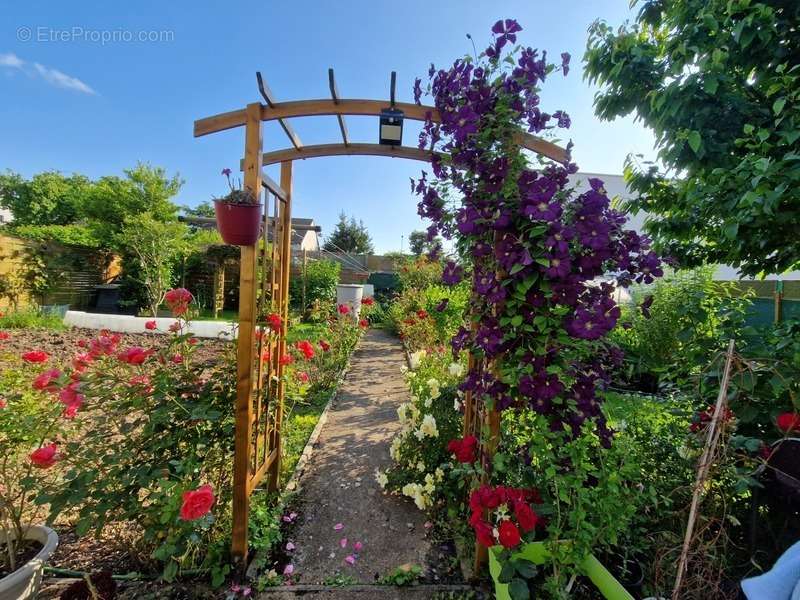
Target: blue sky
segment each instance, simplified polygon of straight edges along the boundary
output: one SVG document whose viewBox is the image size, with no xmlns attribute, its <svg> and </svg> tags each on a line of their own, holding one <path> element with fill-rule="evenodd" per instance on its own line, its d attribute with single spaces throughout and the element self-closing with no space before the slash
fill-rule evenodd
<svg viewBox="0 0 800 600">
<path fill-rule="evenodd" d="M 573 54 L 573 67 L 567 79 L 559 75 L 548 80 L 542 95 L 544 110 L 564 109 L 571 115 L 575 157 L 582 171 L 618 174 L 629 151 L 652 156 L 653 136 L 630 119 L 603 124 L 592 115 L 593 90 L 583 81 L 580 63 L 590 22 L 599 17 L 616 26 L 630 16 L 627 0 L 496 1 L 484 0 L 409 0 L 398 5 L 382 0 L 295 0 L 291 2 L 99 2 L 63 3 L 34 0 L 5 4 L 0 31 L 0 167 L 28 176 L 47 169 L 83 173 L 91 177 L 116 174 L 142 160 L 180 174 L 186 182 L 176 201 L 189 206 L 225 192 L 222 167 L 236 168 L 244 150 L 242 128 L 196 139 L 191 136 L 194 119 L 236 109 L 259 99 L 254 71 L 261 70 L 278 100 L 328 97 L 327 69 L 334 66 L 341 96 L 355 98 L 388 98 L 389 72 L 398 71 L 398 100 L 411 101 L 413 78 L 425 75 L 430 62 L 443 67 L 472 49 L 464 34 L 471 33 L 481 48 L 488 43 L 490 26 L 500 17 L 515 17 L 523 27 L 520 42 L 546 50 L 556 59 L 563 50 Z M 377 157 L 327 157 L 295 163 L 294 215 L 314 218 L 329 233 L 341 211 L 365 221 L 378 251 L 399 250 L 400 236 L 424 227 L 409 190 L 408 177 L 418 175 L 422 163 Z M 295 128 L 305 144 L 339 141 L 335 117 L 295 119 Z M 376 141 L 377 119 L 348 117 L 351 138 L 358 141 Z M 277 123 L 266 123 L 264 134 L 265 151 L 289 145 Z M 414 126 L 405 131 L 405 144 L 415 145 Z"/>
</svg>

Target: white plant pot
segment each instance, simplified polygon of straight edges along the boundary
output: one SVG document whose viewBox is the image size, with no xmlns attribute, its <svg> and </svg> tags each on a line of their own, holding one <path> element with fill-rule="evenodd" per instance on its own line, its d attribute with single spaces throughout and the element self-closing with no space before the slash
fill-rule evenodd
<svg viewBox="0 0 800 600">
<path fill-rule="evenodd" d="M 355 320 L 358 319 L 361 307 L 361 301 L 363 297 L 363 285 L 357 284 L 337 284 L 337 305 L 344 305 L 348 307 Z"/>
<path fill-rule="evenodd" d="M 0 600 L 26 600 L 35 598 L 41 583 L 44 567 L 58 545 L 58 537 L 55 531 L 43 525 L 33 525 L 27 530 L 26 539 L 39 542 L 43 546 L 36 556 L 12 573 L 0 580 Z"/>
</svg>

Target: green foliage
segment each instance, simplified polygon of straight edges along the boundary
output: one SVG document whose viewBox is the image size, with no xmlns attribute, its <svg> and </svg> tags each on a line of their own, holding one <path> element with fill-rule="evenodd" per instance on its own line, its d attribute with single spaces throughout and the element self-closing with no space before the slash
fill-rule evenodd
<svg viewBox="0 0 800 600">
<path fill-rule="evenodd" d="M 398 416 L 403 430 L 393 439 L 390 451 L 393 464 L 385 473 L 377 473 L 378 483 L 390 491 L 402 494 L 414 500 L 420 510 L 443 510 L 452 515 L 457 515 L 465 497 L 462 478 L 448 476 L 454 469 L 447 446 L 450 441 L 461 437 L 462 417 L 459 408 L 456 385 L 465 370 L 461 363 L 453 363 L 450 353 L 430 353 L 419 351 L 411 355 L 411 370 L 407 372 L 406 377 L 411 393 L 411 402 L 398 406 Z M 438 500 L 446 500 L 442 505 Z"/>
<path fill-rule="evenodd" d="M 356 254 L 372 254 L 374 250 L 371 238 L 367 230 L 362 221 L 356 222 L 355 218 L 348 219 L 343 211 L 339 216 L 339 220 L 336 226 L 324 245 L 325 250 L 331 252 L 346 252 Z"/>
<path fill-rule="evenodd" d="M 419 565 L 411 564 L 404 564 L 394 569 L 380 578 L 377 582 L 381 585 L 388 585 L 401 587 L 415 584 L 419 582 L 423 575 L 422 569 Z"/>
<path fill-rule="evenodd" d="M 352 576 L 339 573 L 334 575 L 330 575 L 326 576 L 323 580 L 323 585 L 335 587 L 344 587 L 358 584 L 358 580 Z"/>
<path fill-rule="evenodd" d="M 68 176 L 52 171 L 40 173 L 27 180 L 18 174 L 8 171 L 4 174 L 0 174 L 0 206 L 11 211 L 15 225 L 65 225 L 73 223 L 81 217 L 83 205 L 91 189 L 91 182 L 84 176 L 76 174 Z"/>
<path fill-rule="evenodd" d="M 731 338 L 741 340 L 745 329 L 745 313 L 749 304 L 749 298 L 740 296 L 734 283 L 713 280 L 713 268 L 708 267 L 687 271 L 679 271 L 668 275 L 651 285 L 632 289 L 634 305 L 623 306 L 623 315 L 610 337 L 625 352 L 626 378 L 642 384 L 642 378 L 650 377 L 651 391 L 656 391 L 655 385 L 658 381 L 685 384 L 705 366 L 715 353 L 724 349 Z M 641 306 L 647 297 L 652 297 L 652 305 L 643 311 Z"/>
<path fill-rule="evenodd" d="M 156 219 L 149 213 L 141 213 L 127 217 L 121 230 L 116 239 L 116 244 L 130 258 L 126 264 L 129 268 L 128 277 L 140 285 L 144 292 L 148 308 L 152 316 L 156 316 L 165 294 L 172 284 L 175 260 L 187 249 L 187 227 L 179 222 L 163 222 Z M 130 268 L 132 263 L 136 265 L 135 269 Z"/>
<path fill-rule="evenodd" d="M 209 201 L 203 201 L 194 207 L 184 206 L 180 208 L 186 216 L 211 218 L 215 217 L 215 210 L 213 204 Z"/>
<path fill-rule="evenodd" d="M 386 313 L 385 321 L 388 327 L 402 336 L 406 344 L 412 351 L 446 346 L 463 321 L 470 294 L 468 284 L 464 282 L 456 286 L 431 285 L 422 289 L 406 287 L 390 306 Z"/>
<path fill-rule="evenodd" d="M 22 565 L 17 564 L 18 545 L 15 540 L 23 540 L 29 523 L 41 523 L 44 515 L 44 509 L 33 502 L 37 494 L 52 490 L 56 484 L 56 478 L 49 468 L 36 468 L 29 459 L 29 453 L 46 444 L 50 444 L 75 429 L 71 423 L 60 418 L 62 406 L 50 398 L 32 390 L 30 384 L 32 367 L 28 364 L 5 365 L 0 372 L 0 461 L 0 529 L 15 533 L 10 540 L 4 538 L 0 563 L 8 573 Z M 34 375 L 43 369 L 35 368 Z"/>
<path fill-rule="evenodd" d="M 292 271 L 293 275 L 290 280 L 289 294 L 292 308 L 303 308 L 313 305 L 316 301 L 323 302 L 333 302 L 336 298 L 336 286 L 339 280 L 341 265 L 338 261 L 322 260 L 309 261 L 304 268 L 297 268 Z M 301 306 L 303 299 L 303 288 L 304 272 L 305 274 L 305 307 Z"/>
<path fill-rule="evenodd" d="M 443 264 L 438 261 L 433 261 L 424 256 L 414 258 L 408 258 L 401 262 L 397 261 L 400 266 L 398 273 L 400 281 L 401 290 L 412 288 L 421 289 L 441 282 Z"/>
<path fill-rule="evenodd" d="M 63 225 L 19 225 L 12 223 L 8 228 L 9 233 L 16 236 L 39 242 L 56 242 L 63 245 L 96 249 L 100 247 L 100 242 L 94 235 L 91 229 L 84 225 L 75 223 Z"/>
<path fill-rule="evenodd" d="M 0 317 L 0 329 L 37 329 L 62 330 L 66 328 L 62 320 L 58 315 L 50 314 L 44 314 L 37 310 L 29 309 L 14 311 L 3 313 Z"/>
<path fill-rule="evenodd" d="M 662 173 L 656 165 L 639 165 L 629 157 L 625 175 L 632 190 L 642 194 L 630 201 L 630 207 L 654 215 L 646 226 L 666 252 L 680 258 L 683 264 L 724 263 L 740 267 L 745 274 L 779 272 L 796 267 L 800 258 L 800 240 L 790 225 L 800 219 L 800 74 L 796 49 L 800 46 L 800 7 L 797 3 L 742 0 L 681 0 L 668 2 L 644 1 L 635 23 L 615 30 L 600 21 L 591 26 L 586 56 L 586 78 L 605 87 L 595 97 L 595 113 L 605 120 L 633 114 L 656 133 L 660 162 L 669 170 Z"/>
<path fill-rule="evenodd" d="M 426 231 L 412 231 L 409 237 L 409 248 L 412 254 L 416 256 L 420 256 L 424 253 L 434 251 L 441 251 L 442 247 L 442 238 L 438 235 L 430 242 Z"/>
<path fill-rule="evenodd" d="M 117 361 L 114 338 L 98 339 L 98 348 L 110 347 L 110 356 L 100 355 L 84 372 L 80 389 L 89 406 L 78 412 L 82 435 L 62 442 L 64 483 L 55 493 L 41 494 L 38 501 L 50 504 L 52 518 L 64 511 L 74 511 L 78 535 L 100 530 L 113 523 L 134 524 L 142 533 L 139 549 L 162 566 L 162 576 L 169 582 L 183 569 L 210 568 L 212 579 L 219 581 L 225 575 L 230 519 L 231 468 L 236 382 L 233 352 L 214 366 L 193 359 L 196 347 L 189 342 L 190 335 L 182 332 L 158 340 L 164 344 L 141 367 Z M 183 520 L 179 516 L 183 493 L 206 483 L 212 484 L 216 498 L 213 511 L 197 520 Z M 136 384 L 130 378 L 146 374 L 148 381 Z M 178 365 L 172 359 L 177 353 L 183 357 Z"/>
</svg>

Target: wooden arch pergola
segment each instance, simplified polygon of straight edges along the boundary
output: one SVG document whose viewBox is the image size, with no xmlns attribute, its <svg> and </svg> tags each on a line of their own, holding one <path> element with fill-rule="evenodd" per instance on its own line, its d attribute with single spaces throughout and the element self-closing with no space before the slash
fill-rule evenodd
<svg viewBox="0 0 800 600">
<path fill-rule="evenodd" d="M 405 119 L 424 121 L 430 116 L 436 123 L 442 119 L 436 107 L 394 101 L 394 73 L 392 79 L 391 100 L 340 99 L 333 71 L 329 69 L 330 98 L 277 102 L 260 74 L 256 73 L 259 91 L 264 101 L 248 104 L 245 108 L 200 119 L 194 122 L 194 136 L 198 137 L 239 127 L 245 127 L 244 157 L 240 164 L 244 175 L 243 186 L 261 200 L 261 190 L 274 199 L 272 213 L 268 201 L 264 203 L 262 237 L 255 245 L 241 247 L 239 317 L 237 351 L 237 397 L 235 411 L 235 434 L 232 553 L 235 559 L 245 562 L 247 554 L 249 503 L 251 493 L 266 477 L 268 490 L 278 490 L 282 447 L 281 427 L 284 398 L 283 371 L 279 358 L 285 354 L 291 245 L 292 165 L 294 160 L 328 156 L 357 155 L 383 156 L 430 162 L 433 152 L 413 147 L 351 142 L 345 119 L 348 115 L 377 117 L 389 106 L 403 111 Z M 342 138 L 341 143 L 304 146 L 288 120 L 294 117 L 336 115 Z M 464 432 L 479 434 L 484 424 L 491 433 L 483 448 L 491 454 L 496 446 L 499 423 L 499 413 L 478 414 L 474 400 L 469 392 L 465 399 Z M 521 131 L 517 141 L 520 146 L 558 162 L 567 162 L 567 152 L 557 145 Z M 266 121 L 279 121 L 292 147 L 263 153 L 262 123 Z M 276 312 L 283 317 L 283 326 L 276 339 L 267 343 L 258 333 L 257 322 L 267 312 Z M 262 166 L 280 163 L 280 182 L 275 182 L 263 172 Z M 270 262 L 267 242 L 269 227 L 274 227 Z"/>
</svg>

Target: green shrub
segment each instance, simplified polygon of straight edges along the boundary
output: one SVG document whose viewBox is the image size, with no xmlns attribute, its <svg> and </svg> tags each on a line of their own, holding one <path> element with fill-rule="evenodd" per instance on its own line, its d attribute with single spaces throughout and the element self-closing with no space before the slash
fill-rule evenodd
<svg viewBox="0 0 800 600">
<path fill-rule="evenodd" d="M 303 306 L 303 268 L 292 269 L 293 275 L 290 280 L 289 294 L 291 306 L 296 309 L 304 309 L 312 305 L 317 301 L 322 303 L 336 301 L 336 286 L 339 280 L 342 265 L 338 262 L 327 260 L 309 260 L 305 268 L 305 306 Z"/>
<path fill-rule="evenodd" d="M 61 330 L 66 328 L 62 320 L 58 315 L 52 314 L 45 314 L 37 310 L 31 309 L 27 309 L 6 313 L 0 316 L 0 329 L 20 329 L 37 328 L 57 330 Z"/>
<path fill-rule="evenodd" d="M 745 329 L 745 314 L 750 299 L 738 295 L 735 283 L 712 280 L 713 267 L 706 267 L 694 270 L 676 272 L 663 278 L 650 286 L 633 288 L 632 293 L 634 304 L 623 307 L 623 314 L 610 337 L 625 353 L 626 376 L 632 380 L 651 379 L 653 389 L 656 381 L 684 384 L 707 364 L 715 352 L 723 350 L 731 338 L 742 339 Z M 641 306 L 649 297 L 653 300 L 649 309 Z"/>
</svg>

